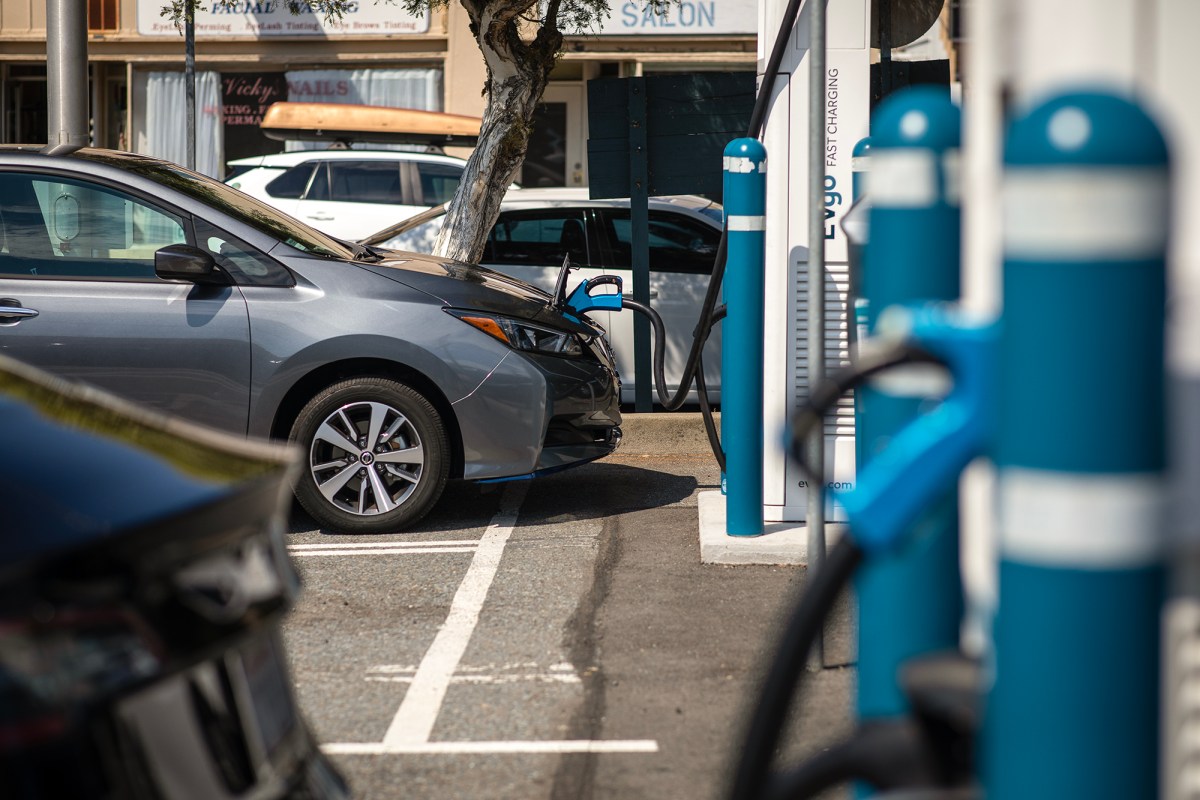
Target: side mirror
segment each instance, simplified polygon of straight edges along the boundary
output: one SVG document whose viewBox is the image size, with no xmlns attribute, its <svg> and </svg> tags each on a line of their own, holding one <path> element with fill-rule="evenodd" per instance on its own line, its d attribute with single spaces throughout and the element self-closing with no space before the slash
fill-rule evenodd
<svg viewBox="0 0 1200 800">
<path fill-rule="evenodd" d="M 155 251 L 155 272 L 158 277 L 168 280 L 182 280 L 200 284 L 229 284 L 228 277 L 218 269 L 212 256 L 204 250 L 187 244 L 172 244 Z"/>
</svg>

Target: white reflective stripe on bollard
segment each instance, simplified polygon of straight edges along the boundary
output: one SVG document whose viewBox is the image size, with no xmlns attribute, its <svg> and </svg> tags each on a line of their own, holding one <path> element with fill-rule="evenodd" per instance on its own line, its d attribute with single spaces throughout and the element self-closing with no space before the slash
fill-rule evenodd
<svg viewBox="0 0 1200 800">
<path fill-rule="evenodd" d="M 756 168 L 755 161 L 747 157 L 723 156 L 723 171 L 741 174 L 746 174 L 754 172 Z M 766 173 L 766 161 L 764 160 L 756 166 L 759 173 Z"/>
<path fill-rule="evenodd" d="M 1167 171 L 1156 168 L 1114 168 L 1102 170 L 1093 166 L 1074 168 L 1011 168 L 1004 180 L 1002 201 L 1004 218 L 1003 247 L 1008 259 L 1070 261 L 1115 261 L 1161 257 L 1169 225 L 1169 189 Z"/>
<path fill-rule="evenodd" d="M 1050 567 L 1113 569 L 1141 567 L 1154 564 L 1163 558 L 1161 532 L 1165 507 L 1166 485 L 1160 474 L 1112 474 L 1067 473 L 1015 468 L 1001 469 L 998 480 L 999 504 L 998 538 L 1001 557 L 1011 561 Z"/>
<path fill-rule="evenodd" d="M 749 232 L 765 231 L 765 216 L 754 216 L 738 215 L 738 216 L 727 216 L 727 226 L 728 231 Z"/>
<path fill-rule="evenodd" d="M 890 208 L 927 208 L 935 205 L 939 199 L 937 156 L 933 150 L 922 148 L 881 148 L 872 151 L 870 171 L 866 190 L 874 206 Z"/>
</svg>

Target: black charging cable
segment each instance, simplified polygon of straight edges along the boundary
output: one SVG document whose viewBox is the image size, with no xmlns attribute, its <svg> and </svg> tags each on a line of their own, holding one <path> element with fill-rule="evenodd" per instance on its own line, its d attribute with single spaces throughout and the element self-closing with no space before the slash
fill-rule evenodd
<svg viewBox="0 0 1200 800">
<path fill-rule="evenodd" d="M 872 733 L 873 739 L 851 745 L 828 759 L 814 762 L 794 772 L 774 774 L 770 769 L 793 700 L 800 691 L 809 655 L 840 592 L 846 587 L 865 555 L 849 531 L 838 539 L 820 570 L 814 570 L 786 626 L 748 726 L 730 796 L 734 800 L 760 800 L 804 797 L 849 778 L 887 774 L 887 769 L 873 769 L 875 763 L 892 764 L 891 756 L 915 746 L 910 736 L 902 732 Z M 852 364 L 836 371 L 815 387 L 809 398 L 790 421 L 788 452 L 811 480 L 823 480 L 823 476 L 814 475 L 803 459 L 806 437 L 834 409 L 840 398 L 881 372 L 910 364 L 944 364 L 924 350 L 905 344 L 896 344 L 857 358 Z M 885 736 L 895 744 L 868 758 Z"/>
</svg>

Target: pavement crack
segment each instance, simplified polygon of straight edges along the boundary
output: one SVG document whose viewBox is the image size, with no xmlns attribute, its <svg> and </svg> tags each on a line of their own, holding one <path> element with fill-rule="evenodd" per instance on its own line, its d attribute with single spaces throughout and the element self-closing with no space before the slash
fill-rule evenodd
<svg viewBox="0 0 1200 800">
<path fill-rule="evenodd" d="M 619 516 L 615 515 L 606 519 L 600 533 L 592 581 L 564 628 L 564 649 L 582 677 L 583 700 L 568 724 L 567 738 L 596 740 L 602 738 L 606 704 L 607 679 L 601 661 L 601 633 L 598 617 L 609 595 L 615 569 L 621 558 L 622 547 L 619 532 Z M 587 800 L 592 797 L 596 759 L 595 753 L 565 754 L 559 762 L 550 796 L 551 800 Z"/>
</svg>

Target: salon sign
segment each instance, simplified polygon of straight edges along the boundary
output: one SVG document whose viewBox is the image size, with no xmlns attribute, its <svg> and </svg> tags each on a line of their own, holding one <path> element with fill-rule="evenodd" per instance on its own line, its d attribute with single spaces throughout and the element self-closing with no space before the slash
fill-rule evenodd
<svg viewBox="0 0 1200 800">
<path fill-rule="evenodd" d="M 210 0 L 199 4 L 195 14 L 195 29 L 197 37 L 247 36 L 256 38 L 279 37 L 385 35 L 427 33 L 431 27 L 428 9 L 415 17 L 397 5 L 366 0 L 350 1 L 340 21 L 327 20 L 315 3 L 300 2 L 301 14 L 292 14 L 285 0 L 243 0 L 222 4 Z M 181 36 L 180 31 L 171 20 L 161 15 L 166 0 L 139 0 L 137 8 L 138 33 L 151 36 Z"/>
<path fill-rule="evenodd" d="M 596 32 L 603 35 L 704 35 L 712 34 L 736 35 L 757 33 L 758 8 L 757 0 L 672 0 L 657 12 L 643 0 L 613 0 L 609 4 L 610 15 Z"/>
</svg>

